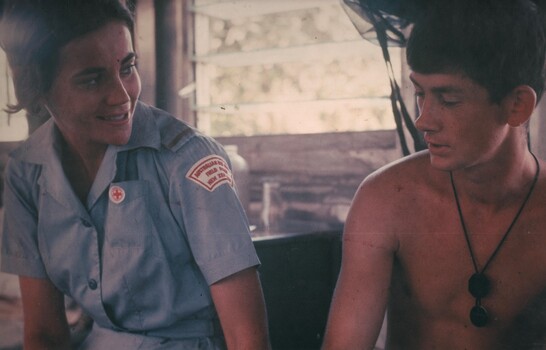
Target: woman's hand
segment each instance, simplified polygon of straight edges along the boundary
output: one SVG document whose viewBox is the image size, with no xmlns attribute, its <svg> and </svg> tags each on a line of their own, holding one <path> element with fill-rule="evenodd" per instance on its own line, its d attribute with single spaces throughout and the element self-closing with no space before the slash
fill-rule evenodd
<svg viewBox="0 0 546 350">
<path fill-rule="evenodd" d="M 19 279 L 23 306 L 24 320 L 24 350 L 41 349 L 53 349 L 57 350 L 70 349 L 70 333 L 66 317 L 64 303 L 64 295 L 47 279 L 41 279 L 20 276 Z"/>
</svg>

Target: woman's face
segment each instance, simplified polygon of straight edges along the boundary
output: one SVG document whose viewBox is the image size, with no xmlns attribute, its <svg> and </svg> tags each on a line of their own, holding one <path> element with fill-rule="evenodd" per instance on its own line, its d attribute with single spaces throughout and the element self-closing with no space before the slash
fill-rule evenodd
<svg viewBox="0 0 546 350">
<path fill-rule="evenodd" d="M 129 30 L 123 22 L 111 21 L 97 30 L 75 39 L 61 49 L 57 73 L 50 90 L 46 96 L 46 106 L 70 148 L 79 152 L 91 152 L 105 149 L 108 144 L 119 145 L 126 144 L 130 138 L 134 110 L 141 90 L 140 78 L 135 66 L 136 58 Z"/>
</svg>

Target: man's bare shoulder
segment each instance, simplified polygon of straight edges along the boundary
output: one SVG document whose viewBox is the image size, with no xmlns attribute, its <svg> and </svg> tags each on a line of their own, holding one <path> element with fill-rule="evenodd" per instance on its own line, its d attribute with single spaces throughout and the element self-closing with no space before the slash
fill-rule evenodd
<svg viewBox="0 0 546 350">
<path fill-rule="evenodd" d="M 357 192 L 353 201 L 347 227 L 356 230 L 364 230 L 371 233 L 394 233 L 404 231 L 407 226 L 419 221 L 422 216 L 430 211 L 427 205 L 437 202 L 445 190 L 448 177 L 447 173 L 436 169 L 431 166 L 428 151 L 414 154 L 382 167 L 364 179 Z"/>
<path fill-rule="evenodd" d="M 403 196 L 412 196 L 416 195 L 416 189 L 422 190 L 425 187 L 434 188 L 438 183 L 441 178 L 446 174 L 431 167 L 428 151 L 422 151 L 400 159 L 385 166 L 377 170 L 365 178 L 358 191 L 363 193 L 365 197 L 373 196 L 374 201 L 383 199 L 392 200 L 394 195 L 399 198 Z"/>
<path fill-rule="evenodd" d="M 546 203 L 546 198 L 544 198 L 544 194 L 546 194 L 546 162 L 542 159 L 538 159 L 537 157 L 541 171 L 541 173 L 538 179 L 537 184 L 534 191 L 540 194 L 536 196 L 541 197 Z"/>
</svg>

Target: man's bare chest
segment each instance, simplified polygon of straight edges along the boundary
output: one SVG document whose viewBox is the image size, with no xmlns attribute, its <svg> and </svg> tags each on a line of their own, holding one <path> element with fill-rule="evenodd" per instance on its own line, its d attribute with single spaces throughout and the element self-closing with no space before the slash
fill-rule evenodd
<svg viewBox="0 0 546 350">
<path fill-rule="evenodd" d="M 485 296 L 479 298 L 479 303 L 487 312 L 490 323 L 508 324 L 539 297 L 546 289 L 546 225 L 540 217 L 529 215 L 522 215 L 522 221 L 516 225 L 501 245 L 501 241 L 505 233 L 501 224 L 491 230 L 482 227 L 479 233 L 470 233 L 467 241 L 458 221 L 453 216 L 447 215 L 443 217 L 424 219 L 425 227 L 413 222 L 412 230 L 400 235 L 400 244 L 394 271 L 393 292 L 397 295 L 399 306 L 416 308 L 432 317 L 447 318 L 470 324 L 469 319 L 470 310 L 477 305 L 477 299 L 469 290 L 469 278 L 477 272 L 483 273 L 491 283 Z"/>
</svg>

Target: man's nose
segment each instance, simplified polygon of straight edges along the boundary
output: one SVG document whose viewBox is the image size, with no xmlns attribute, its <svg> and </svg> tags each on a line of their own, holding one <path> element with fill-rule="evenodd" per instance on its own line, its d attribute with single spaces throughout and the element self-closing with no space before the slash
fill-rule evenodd
<svg viewBox="0 0 546 350">
<path fill-rule="evenodd" d="M 438 127 L 434 109 L 430 102 L 425 99 L 419 104 L 419 116 L 415 121 L 415 125 L 417 129 L 423 132 L 434 131 Z"/>
</svg>

